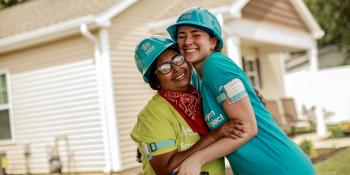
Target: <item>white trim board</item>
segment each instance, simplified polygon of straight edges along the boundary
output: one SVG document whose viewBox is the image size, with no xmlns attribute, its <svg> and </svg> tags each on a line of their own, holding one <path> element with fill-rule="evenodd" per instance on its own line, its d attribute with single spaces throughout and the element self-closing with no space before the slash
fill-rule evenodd
<svg viewBox="0 0 350 175">
<path fill-rule="evenodd" d="M 300 49 L 305 49 L 314 47 L 315 41 L 310 34 L 296 31 L 288 30 L 289 29 L 279 27 L 274 25 L 270 25 L 265 23 L 259 23 L 254 21 L 243 19 L 236 19 L 226 23 L 225 27 L 226 31 L 230 32 L 229 34 L 237 36 L 243 39 L 247 39 L 267 43 L 280 45 Z"/>
<path fill-rule="evenodd" d="M 290 0 L 291 4 L 295 7 L 296 11 L 298 12 L 300 16 L 304 21 L 311 31 L 313 37 L 315 37 L 315 39 L 320 39 L 324 35 L 324 31 L 322 30 L 317 22 L 305 4 L 302 0 Z"/>
</svg>

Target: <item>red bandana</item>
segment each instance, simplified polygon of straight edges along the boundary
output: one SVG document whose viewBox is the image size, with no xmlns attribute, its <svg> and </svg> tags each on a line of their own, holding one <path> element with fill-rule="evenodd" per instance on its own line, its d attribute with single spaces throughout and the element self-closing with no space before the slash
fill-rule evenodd
<svg viewBox="0 0 350 175">
<path fill-rule="evenodd" d="M 197 92 L 193 86 L 190 86 L 188 91 L 186 92 L 180 92 L 165 90 L 158 90 L 158 93 L 170 103 L 179 113 L 192 129 L 194 132 L 198 132 L 201 136 L 204 136 L 208 134 L 208 129 L 204 121 L 204 119 L 202 115 L 201 104 L 201 97 L 199 93 Z"/>
</svg>

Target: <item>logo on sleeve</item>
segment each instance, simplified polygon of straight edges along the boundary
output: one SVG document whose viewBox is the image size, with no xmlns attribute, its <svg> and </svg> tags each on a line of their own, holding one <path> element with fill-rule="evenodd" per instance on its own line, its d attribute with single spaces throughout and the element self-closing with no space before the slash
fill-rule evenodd
<svg viewBox="0 0 350 175">
<path fill-rule="evenodd" d="M 223 86 L 224 91 L 226 96 L 230 101 L 232 103 L 234 103 L 240 100 L 244 97 L 248 95 L 244 86 L 244 85 L 240 79 L 236 78 L 235 78 Z"/>
</svg>

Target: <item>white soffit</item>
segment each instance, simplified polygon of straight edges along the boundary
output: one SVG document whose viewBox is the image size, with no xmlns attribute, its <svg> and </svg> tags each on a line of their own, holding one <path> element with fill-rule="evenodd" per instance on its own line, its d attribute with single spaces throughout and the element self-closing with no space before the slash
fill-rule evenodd
<svg viewBox="0 0 350 175">
<path fill-rule="evenodd" d="M 290 30 L 273 25 L 266 24 L 244 19 L 237 19 L 230 22 L 226 23 L 225 27 L 225 31 L 228 31 L 230 35 L 235 35 L 243 39 L 247 39 L 267 43 L 280 45 L 294 48 L 301 49 L 311 48 L 314 47 L 315 43 L 314 39 L 310 35 L 310 34 L 297 31 Z"/>
</svg>

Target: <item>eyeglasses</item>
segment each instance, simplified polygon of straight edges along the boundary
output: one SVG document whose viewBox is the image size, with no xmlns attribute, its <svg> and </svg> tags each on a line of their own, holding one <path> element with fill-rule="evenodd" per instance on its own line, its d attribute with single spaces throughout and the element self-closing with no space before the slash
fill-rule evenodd
<svg viewBox="0 0 350 175">
<path fill-rule="evenodd" d="M 157 67 L 155 73 L 156 75 L 159 72 L 163 74 L 167 74 L 168 73 L 172 70 L 172 65 L 170 64 L 173 64 L 177 66 L 178 66 L 182 65 L 185 61 L 185 56 L 181 54 L 177 54 L 173 57 L 172 57 L 171 61 L 167 62 L 164 63 Z"/>
</svg>

